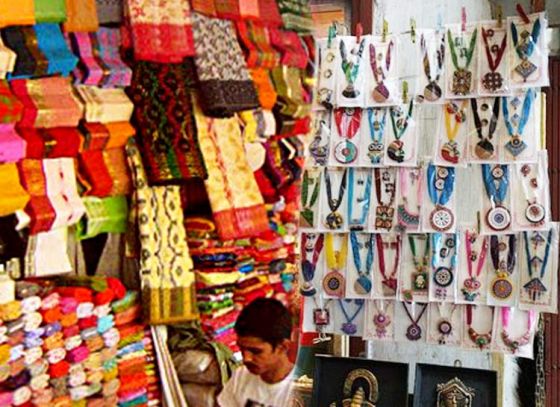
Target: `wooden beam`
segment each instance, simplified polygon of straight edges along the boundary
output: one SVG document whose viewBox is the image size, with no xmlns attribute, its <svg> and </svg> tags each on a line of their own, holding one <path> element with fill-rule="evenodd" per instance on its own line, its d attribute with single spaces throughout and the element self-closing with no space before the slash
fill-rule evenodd
<svg viewBox="0 0 560 407">
<path fill-rule="evenodd" d="M 361 23 L 363 30 L 363 34 L 369 34 L 373 33 L 373 0 L 352 0 L 351 30 L 354 35 L 355 33 L 356 24 Z"/>
</svg>

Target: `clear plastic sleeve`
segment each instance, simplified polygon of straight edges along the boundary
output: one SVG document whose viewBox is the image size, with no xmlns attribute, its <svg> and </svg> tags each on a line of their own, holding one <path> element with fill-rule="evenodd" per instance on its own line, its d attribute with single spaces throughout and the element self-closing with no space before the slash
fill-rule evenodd
<svg viewBox="0 0 560 407">
<path fill-rule="evenodd" d="M 369 36 L 366 45 L 366 49 L 364 62 L 365 68 L 365 105 L 369 107 L 376 106 L 390 106 L 396 104 L 400 100 L 399 89 L 399 47 L 400 41 L 399 36 L 387 36 L 384 41 L 382 36 Z"/>
<path fill-rule="evenodd" d="M 469 98 L 476 96 L 476 79 L 478 76 L 477 49 L 479 32 L 477 24 L 473 24 L 467 25 L 464 32 L 460 24 L 446 25 L 446 99 Z"/>
<path fill-rule="evenodd" d="M 367 233 L 350 232 L 350 237 L 348 240 L 348 246 L 349 259 L 347 263 L 346 278 L 346 298 L 361 298 L 366 299 L 371 298 L 373 285 L 372 281 L 374 269 L 373 265 L 375 250 L 375 235 Z"/>
<path fill-rule="evenodd" d="M 457 282 L 457 261 L 461 243 L 457 234 L 447 234 L 435 233 L 430 235 L 431 243 L 431 264 L 429 276 L 429 301 L 434 302 L 443 303 L 441 302 L 451 303 L 455 302 Z"/>
<path fill-rule="evenodd" d="M 511 92 L 511 88 L 509 84 L 509 64 L 507 48 L 507 42 L 508 30 L 505 22 L 493 21 L 483 21 L 479 23 L 478 48 L 478 64 L 477 87 L 479 96 L 503 96 L 507 95 Z"/>
<path fill-rule="evenodd" d="M 519 287 L 519 273 L 518 250 L 520 246 L 519 235 L 513 234 L 508 235 L 494 235 L 490 236 L 489 249 L 489 261 L 491 265 L 491 270 L 488 274 L 487 285 L 487 301 L 488 305 L 501 306 L 515 306 L 517 303 Z"/>
<path fill-rule="evenodd" d="M 395 340 L 399 342 L 426 343 L 427 338 L 428 320 L 427 310 L 428 304 L 399 302 L 395 304 Z"/>
<path fill-rule="evenodd" d="M 382 300 L 369 300 L 366 304 L 366 308 L 364 326 L 364 339 L 368 340 L 383 341 L 394 341 L 395 316 L 395 307 L 400 305 L 398 302 Z"/>
<path fill-rule="evenodd" d="M 415 120 L 416 110 L 412 100 L 409 103 L 391 107 L 389 109 L 388 119 L 390 125 L 390 129 L 386 133 L 384 164 L 388 166 L 417 166 L 418 145 L 417 128 L 417 124 Z"/>
<path fill-rule="evenodd" d="M 334 321 L 334 308 L 335 302 L 331 299 L 325 299 L 320 295 L 313 297 L 304 297 L 304 307 L 302 328 L 304 332 L 330 333 L 334 333 L 335 322 Z"/>
<path fill-rule="evenodd" d="M 307 155 L 308 159 L 305 163 L 310 166 L 326 166 L 328 161 L 330 149 L 330 143 L 332 131 L 331 125 L 332 123 L 332 110 L 325 110 L 323 111 L 317 111 L 314 113 L 313 122 L 312 139 L 307 148 Z"/>
<path fill-rule="evenodd" d="M 320 201 L 323 170 L 320 168 L 317 167 L 313 168 L 305 168 L 303 173 L 301 189 L 300 229 L 315 229 L 318 227 L 320 210 Z"/>
<path fill-rule="evenodd" d="M 331 136 L 330 145 L 329 164 L 333 166 L 348 166 L 355 165 L 358 158 L 361 134 L 362 116 L 365 111 L 359 108 L 336 108 L 331 115 Z"/>
<path fill-rule="evenodd" d="M 495 323 L 495 308 L 490 306 L 482 305 L 463 305 L 462 309 L 465 325 L 463 333 L 462 347 L 466 349 L 484 351 L 489 351 L 491 348 L 496 335 L 494 329 Z"/>
<path fill-rule="evenodd" d="M 320 219 L 319 229 L 325 231 L 342 231 L 347 230 L 347 221 L 346 217 L 347 211 L 347 202 L 348 168 L 329 168 L 325 167 L 323 173 L 321 190 Z"/>
<path fill-rule="evenodd" d="M 337 94 L 337 86 L 338 72 L 341 66 L 340 59 L 340 39 L 335 37 L 328 44 L 328 40 L 322 40 L 318 43 L 319 49 L 318 56 L 319 60 L 318 77 L 316 88 L 316 99 L 319 105 L 328 109 L 331 109 L 335 106 Z"/>
<path fill-rule="evenodd" d="M 362 114 L 362 119 L 360 144 L 358 151 L 358 165 L 368 167 L 380 167 L 384 165 L 385 145 L 386 136 L 391 129 L 390 117 L 389 112 L 390 108 L 387 107 L 365 108 Z"/>
<path fill-rule="evenodd" d="M 403 236 L 402 247 L 402 255 L 401 270 L 399 278 L 399 300 L 411 302 L 428 302 L 429 298 L 429 287 L 430 283 L 429 274 L 431 253 L 430 248 L 431 241 L 429 234 L 408 234 Z"/>
<path fill-rule="evenodd" d="M 514 355 L 518 357 L 533 359 L 533 343 L 535 334 L 538 324 L 539 314 L 534 311 L 525 311 L 510 307 L 496 307 L 495 338 L 492 349 L 500 352 Z"/>
<path fill-rule="evenodd" d="M 487 304 L 487 285 L 490 261 L 489 245 L 490 237 L 478 234 L 475 227 L 461 227 L 459 232 L 463 243 L 460 247 L 459 252 L 457 275 L 457 303 L 472 304 Z"/>
<path fill-rule="evenodd" d="M 432 30 L 422 30 L 417 33 L 419 39 L 416 43 L 420 53 L 421 63 L 413 65 L 419 68 L 417 87 L 417 95 L 415 99 L 420 103 L 427 104 L 439 104 L 444 103 L 445 75 L 446 34 L 443 30 L 439 32 Z"/>
<path fill-rule="evenodd" d="M 397 212 L 395 229 L 400 232 L 411 233 L 419 233 L 421 224 L 421 210 L 423 196 L 424 180 L 424 172 L 422 167 L 411 168 L 405 167 L 398 168 L 398 183 L 399 185 L 397 197 Z"/>
<path fill-rule="evenodd" d="M 336 78 L 336 107 L 363 107 L 365 103 L 366 85 L 366 67 L 369 61 L 367 59 L 368 53 L 365 45 L 369 42 L 370 36 L 363 36 L 359 39 L 354 36 L 339 36 L 336 44 L 337 48 L 333 51 L 338 53 L 338 63 L 334 66 Z"/>
<path fill-rule="evenodd" d="M 456 177 L 455 168 L 438 166 L 430 164 L 425 171 L 424 203 L 422 206 L 422 228 L 423 232 L 432 233 L 441 232 L 450 233 L 454 233 L 456 229 L 457 217 L 455 209 L 456 201 Z"/>
<path fill-rule="evenodd" d="M 326 233 L 324 243 L 324 271 L 322 276 L 321 287 L 322 294 L 324 298 L 344 298 L 346 293 L 348 256 L 348 239 L 349 235 L 345 233 Z"/>
<path fill-rule="evenodd" d="M 428 311 L 428 331 L 427 342 L 433 344 L 452 346 L 460 346 L 462 341 L 462 331 L 464 327 L 463 316 L 461 306 L 455 304 L 443 303 L 430 303 Z"/>
<path fill-rule="evenodd" d="M 366 168 L 357 168 L 356 167 L 348 169 L 348 210 L 347 212 L 348 226 L 350 230 L 359 231 L 368 230 L 370 224 L 369 219 L 371 211 L 370 210 L 373 198 L 374 180 L 373 170 Z"/>
<path fill-rule="evenodd" d="M 468 143 L 467 160 L 472 163 L 493 163 L 498 162 L 501 156 L 502 144 L 500 139 L 506 130 L 502 118 L 502 97 L 486 98 L 481 98 L 471 99 L 469 103 L 469 130 L 467 134 Z"/>
<path fill-rule="evenodd" d="M 376 246 L 373 277 L 373 284 L 372 297 L 375 299 L 396 299 L 398 292 L 399 273 L 401 264 L 402 246 L 401 235 L 395 234 L 375 234 L 375 241 Z"/>
<path fill-rule="evenodd" d="M 361 299 L 349 300 L 348 298 L 343 300 L 336 300 L 334 307 L 334 334 L 362 337 L 364 336 L 364 330 L 365 300 Z"/>
<path fill-rule="evenodd" d="M 436 165 L 449 166 L 466 166 L 466 154 L 469 131 L 469 122 L 471 121 L 469 103 L 467 99 L 461 100 L 450 100 L 442 106 L 438 116 L 438 122 L 434 155 L 434 162 Z"/>
<path fill-rule="evenodd" d="M 374 187 L 372 193 L 372 214 L 370 217 L 370 224 L 373 226 L 373 230 L 378 233 L 388 233 L 392 230 L 396 223 L 396 198 L 398 193 L 397 172 L 397 168 L 386 167 L 384 168 L 375 168 L 373 171 L 373 179 Z"/>
<path fill-rule="evenodd" d="M 512 229 L 512 214 L 511 195 L 512 172 L 509 165 L 501 165 L 482 164 L 480 167 L 483 186 L 482 197 L 483 195 L 481 217 L 481 233 L 486 234 L 504 234 L 511 233 Z"/>
</svg>

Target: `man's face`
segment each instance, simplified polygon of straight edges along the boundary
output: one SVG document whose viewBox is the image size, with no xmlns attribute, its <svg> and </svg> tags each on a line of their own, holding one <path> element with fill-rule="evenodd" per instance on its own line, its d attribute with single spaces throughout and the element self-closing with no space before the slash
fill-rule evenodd
<svg viewBox="0 0 560 407">
<path fill-rule="evenodd" d="M 286 351 L 284 345 L 280 344 L 275 347 L 259 338 L 253 337 L 238 337 L 237 343 L 242 353 L 244 364 L 251 373 L 257 375 L 261 375 L 274 369 L 278 368 L 280 358 Z"/>
</svg>

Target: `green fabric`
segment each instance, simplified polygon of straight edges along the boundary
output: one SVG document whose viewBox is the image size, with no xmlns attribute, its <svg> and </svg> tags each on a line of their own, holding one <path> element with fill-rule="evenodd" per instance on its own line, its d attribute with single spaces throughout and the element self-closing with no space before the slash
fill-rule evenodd
<svg viewBox="0 0 560 407">
<path fill-rule="evenodd" d="M 125 196 L 117 196 L 115 197 L 102 198 L 92 197 L 84 197 L 83 200 L 86 210 L 85 215 L 78 224 L 77 231 L 77 236 L 78 240 L 82 240 L 94 237 L 102 233 L 125 233 L 127 229 L 128 217 L 128 204 Z"/>
<path fill-rule="evenodd" d="M 101 292 L 105 291 L 108 287 L 107 280 L 105 277 L 87 276 L 72 276 L 68 277 L 60 277 L 57 281 L 57 285 L 64 286 L 77 287 L 85 287 L 97 292 Z"/>
<path fill-rule="evenodd" d="M 35 17 L 37 23 L 58 23 L 66 21 L 66 13 L 65 0 L 35 0 Z"/>
</svg>

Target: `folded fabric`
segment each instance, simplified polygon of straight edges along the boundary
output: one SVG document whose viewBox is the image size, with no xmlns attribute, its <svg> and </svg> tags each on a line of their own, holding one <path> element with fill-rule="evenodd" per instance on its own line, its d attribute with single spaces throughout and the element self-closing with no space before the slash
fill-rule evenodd
<svg viewBox="0 0 560 407">
<path fill-rule="evenodd" d="M 0 79 L 5 79 L 8 73 L 11 73 L 14 69 L 16 61 L 17 54 L 12 50 L 6 46 L 5 46 L 1 36 L 0 37 Z"/>
<path fill-rule="evenodd" d="M 67 77 L 74 69 L 78 62 L 78 58 L 71 53 L 63 36 L 59 25 L 52 23 L 42 23 L 34 26 L 39 48 L 48 60 L 48 65 L 47 74 L 51 75 L 60 74 Z"/>
<path fill-rule="evenodd" d="M 101 198 L 109 196 L 113 187 L 113 180 L 104 160 L 103 153 L 101 150 L 92 150 L 82 152 L 79 157 L 79 176 L 81 184 L 85 187 L 84 196 L 93 196 Z"/>
<path fill-rule="evenodd" d="M 109 195 L 113 196 L 122 195 L 129 195 L 132 191 L 132 182 L 124 148 L 116 148 L 103 151 L 103 160 L 112 180 L 112 187 Z"/>
<path fill-rule="evenodd" d="M 0 27 L 5 27 L 17 25 L 31 25 L 35 24 L 34 5 L 34 0 L 23 0 L 19 1 L 4 1 L 0 2 Z"/>
<path fill-rule="evenodd" d="M 65 32 L 93 32 L 97 31 L 99 24 L 97 13 L 95 0 L 66 0 L 66 9 L 67 19 L 63 26 Z"/>
<path fill-rule="evenodd" d="M 4 164 L 0 166 L 0 190 L 2 190 L 2 200 L 0 200 L 0 216 L 6 216 L 24 208 L 29 200 L 29 195 L 22 186 L 16 164 Z"/>
<path fill-rule="evenodd" d="M 276 109 L 280 115 L 288 116 L 287 119 L 290 120 L 301 118 L 307 118 L 311 110 L 311 95 L 307 93 L 303 85 L 302 71 L 299 69 L 283 65 L 280 67 L 276 68 L 271 71 L 271 76 L 276 90 L 278 94 L 277 108 Z"/>
<path fill-rule="evenodd" d="M 82 116 L 82 105 L 75 95 L 68 79 L 60 77 L 52 77 L 33 80 L 14 80 L 10 82 L 12 89 L 14 93 L 24 105 L 23 117 L 18 126 L 25 127 L 50 128 L 57 127 L 76 127 Z"/>
<path fill-rule="evenodd" d="M 191 0 L 190 2 L 192 9 L 192 11 L 200 13 L 208 16 L 215 17 L 216 17 L 217 13 L 215 5 L 213 0 L 207 1 L 209 0 Z"/>
<path fill-rule="evenodd" d="M 255 20 L 260 19 L 259 0 L 238 0 L 239 6 L 239 12 L 241 17 L 246 20 Z"/>
<path fill-rule="evenodd" d="M 71 272 L 73 269 L 68 253 L 68 228 L 63 227 L 57 229 L 32 235 L 30 236 L 29 241 L 28 250 L 26 254 L 26 277 L 40 277 L 49 276 Z"/>
<path fill-rule="evenodd" d="M 25 157 L 26 143 L 18 134 L 15 130 L 14 124 L 0 124 L 0 164 L 9 163 L 14 163 Z"/>
<path fill-rule="evenodd" d="M 46 75 L 48 68 L 48 61 L 46 57 L 39 48 L 36 32 L 33 27 L 14 26 L 6 28 L 1 31 L 1 35 L 5 45 L 14 51 L 17 55 L 14 68 L 12 72 L 7 77 L 11 79 L 18 78 L 28 78 Z"/>
<path fill-rule="evenodd" d="M 297 33 L 273 28 L 269 30 L 271 43 L 282 55 L 281 63 L 284 65 L 298 68 L 305 69 L 308 63 L 308 56 L 303 44 L 302 40 Z"/>
<path fill-rule="evenodd" d="M 195 60 L 199 82 L 201 105 L 208 116 L 224 117 L 231 116 L 233 113 L 258 107 L 258 101 L 255 89 L 249 77 L 243 54 L 236 37 L 234 26 L 230 21 L 211 18 L 193 12 L 193 21 L 196 53 Z"/>
<path fill-rule="evenodd" d="M 101 150 L 105 148 L 109 140 L 110 135 L 106 126 L 100 123 L 89 123 L 83 122 L 80 127 L 81 143 L 80 150 L 83 151 L 97 150 Z"/>
<path fill-rule="evenodd" d="M 268 30 L 259 22 L 247 21 L 237 22 L 237 31 L 241 41 L 240 41 L 245 51 L 245 56 L 248 68 L 275 68 L 280 62 L 280 54 L 273 49 L 270 43 Z"/>
<path fill-rule="evenodd" d="M 193 31 L 191 23 L 191 14 L 188 0 L 170 0 L 163 2 L 156 0 L 128 0 L 128 8 L 135 59 L 147 61 L 167 63 L 179 63 L 186 57 L 191 57 L 195 55 L 193 40 Z"/>
<path fill-rule="evenodd" d="M 65 0 L 34 0 L 35 14 L 35 18 L 38 23 L 60 23 L 66 20 L 66 9 Z"/>
<path fill-rule="evenodd" d="M 140 305 L 136 305 L 130 308 L 125 311 L 117 313 L 114 320 L 115 325 L 120 326 L 125 325 L 134 321 L 141 315 L 141 310 Z"/>
<path fill-rule="evenodd" d="M 103 85 L 109 74 L 109 70 L 104 61 L 99 56 L 96 33 L 86 32 L 77 32 L 73 33 L 66 33 L 66 37 L 74 54 L 79 57 L 79 62 L 73 74 L 77 83 L 99 86 Z"/>
<path fill-rule="evenodd" d="M 123 0 L 96 0 L 99 23 L 102 24 L 121 23 L 123 18 Z"/>
<path fill-rule="evenodd" d="M 313 21 L 311 16 L 311 12 L 309 4 L 309 0 L 277 0 L 278 7 L 280 12 L 285 29 L 298 32 L 307 33 L 311 32 L 313 28 Z"/>
<path fill-rule="evenodd" d="M 222 19 L 238 20 L 241 18 L 239 4 L 239 0 L 214 0 L 215 7 L 217 16 Z"/>
<path fill-rule="evenodd" d="M 113 302 L 112 305 L 113 312 L 116 313 L 122 312 L 130 308 L 135 305 L 138 301 L 138 293 L 135 291 L 127 291 L 125 296 L 116 301 Z"/>
<path fill-rule="evenodd" d="M 191 93 L 193 86 L 194 76 L 192 64 L 188 62 L 177 64 L 160 64 L 145 62 L 139 62 L 135 67 L 131 95 L 135 102 L 134 123 L 137 129 L 138 146 L 142 152 L 143 161 L 150 185 L 159 185 L 179 183 L 192 178 L 206 178 L 206 172 L 198 144 L 196 128 L 194 123 Z"/>
<path fill-rule="evenodd" d="M 109 135 L 108 141 L 105 145 L 105 149 L 110 149 L 124 147 L 126 146 L 128 140 L 135 134 L 135 130 L 133 126 L 128 122 L 114 122 L 112 123 L 107 123 L 104 125 Z"/>
<path fill-rule="evenodd" d="M 132 70 L 123 61 L 120 56 L 121 36 L 119 28 L 111 28 L 101 27 L 96 34 L 99 56 L 103 61 L 105 65 L 109 70 L 109 75 L 102 85 L 106 86 L 125 87 L 130 85 L 132 76 Z"/>
<path fill-rule="evenodd" d="M 39 129 L 22 127 L 17 130 L 21 136 L 26 142 L 26 157 L 32 159 L 71 157 L 77 157 L 80 146 L 80 134 L 77 129 L 70 127 L 63 127 L 48 129 Z"/>
<path fill-rule="evenodd" d="M 132 115 L 134 107 L 131 101 L 127 96 L 123 89 L 117 88 L 102 88 L 94 86 L 89 86 L 81 85 L 76 87 L 77 92 L 81 97 L 85 106 L 85 121 L 92 122 L 107 123 L 129 121 Z"/>
<path fill-rule="evenodd" d="M 0 80 L 0 124 L 6 124 L 15 123 L 21 120 L 21 118 L 23 111 L 23 105 L 10 89 L 9 84 L 6 80 Z M 1 53 L 0 58 L 1 60 Z"/>
<path fill-rule="evenodd" d="M 123 233 L 127 231 L 128 213 L 128 206 L 126 197 L 122 196 L 104 198 L 88 197 L 83 199 L 86 209 L 86 213 L 83 219 L 78 225 L 77 236 L 79 240 L 91 238 L 101 233 Z"/>
<path fill-rule="evenodd" d="M 283 22 L 279 10 L 278 5 L 276 0 L 259 0 L 259 13 L 260 21 L 268 26 L 275 27 L 282 26 Z"/>
</svg>

